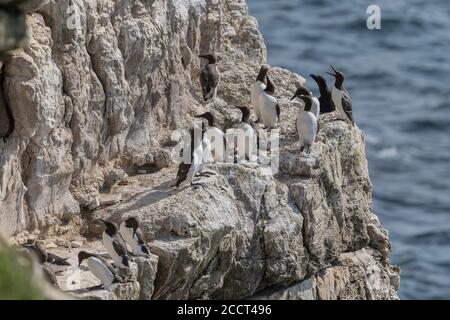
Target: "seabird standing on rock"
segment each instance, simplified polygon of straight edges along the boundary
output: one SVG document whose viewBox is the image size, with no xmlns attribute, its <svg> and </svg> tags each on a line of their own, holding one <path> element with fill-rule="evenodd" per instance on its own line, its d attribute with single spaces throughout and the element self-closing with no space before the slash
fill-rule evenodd
<svg viewBox="0 0 450 320">
<path fill-rule="evenodd" d="M 100 280 L 104 288 L 107 289 L 114 283 L 124 282 L 123 278 L 117 275 L 116 271 L 108 261 L 100 255 L 86 252 L 87 251 L 80 251 L 78 254 L 79 267 L 86 258 L 87 260 L 87 264 L 89 269 L 92 274 Z"/>
<path fill-rule="evenodd" d="M 252 144 L 253 144 L 256 149 L 255 138 L 257 136 L 256 132 L 250 124 L 249 119 L 250 121 L 250 111 L 248 107 L 244 106 L 234 106 L 242 112 L 242 116 L 241 121 L 236 127 L 237 129 L 242 130 L 243 136 L 238 134 L 238 149 L 243 145 L 245 146 L 245 156 L 249 161 L 253 161 L 254 154 Z"/>
<path fill-rule="evenodd" d="M 104 246 L 114 262 L 115 266 L 121 268 L 129 268 L 129 260 L 127 249 L 123 242 L 118 233 L 117 227 L 115 223 L 101 219 L 99 220 L 105 225 L 105 229 L 102 235 L 103 243 Z"/>
<path fill-rule="evenodd" d="M 266 86 L 265 79 L 267 75 L 269 68 L 267 65 L 263 65 L 260 70 L 258 75 L 256 79 L 256 81 L 251 90 L 251 104 L 254 111 L 257 117 L 256 122 L 259 122 L 261 119 L 261 112 L 260 110 L 258 98 L 262 91 L 266 89 Z"/>
<path fill-rule="evenodd" d="M 214 116 L 211 112 L 207 112 L 202 114 L 194 117 L 199 118 L 206 119 L 208 123 L 208 128 L 205 134 L 204 140 L 208 139 L 209 142 L 215 146 L 214 151 L 214 158 L 215 162 L 224 162 L 225 140 L 225 135 L 223 131 L 216 126 L 216 120 Z M 208 159 L 211 152 L 211 146 L 209 146 L 209 150 L 204 151 L 204 154 L 208 153 Z M 208 143 L 207 142 L 202 146 L 208 148 Z M 215 140 L 218 139 L 218 141 Z"/>
<path fill-rule="evenodd" d="M 338 110 L 340 114 L 343 119 L 349 119 L 354 126 L 354 122 L 352 112 L 352 103 L 351 98 L 347 90 L 344 88 L 343 83 L 345 78 L 342 72 L 338 71 L 332 66 L 330 65 L 335 74 L 326 72 L 334 77 L 335 77 L 335 84 L 332 90 L 332 99 L 334 104 Z"/>
<path fill-rule="evenodd" d="M 139 226 L 139 222 L 137 218 L 133 217 L 130 217 L 121 223 L 120 228 L 120 233 L 124 240 L 131 246 L 133 255 L 136 256 L 145 256 L 149 257 L 150 253 L 146 243 L 141 229 Z"/>
<path fill-rule="evenodd" d="M 31 244 L 24 244 L 23 247 L 24 248 L 30 252 L 31 252 L 37 257 L 38 261 L 38 262 L 42 264 L 46 262 L 53 265 L 64 266 L 68 266 L 72 265 L 68 262 L 68 258 L 63 258 L 55 254 L 50 253 L 46 251 L 42 245 L 36 242 L 37 243 Z"/>
<path fill-rule="evenodd" d="M 329 113 L 335 111 L 335 106 L 332 99 L 331 93 L 328 88 L 326 80 L 321 75 L 317 75 L 311 74 L 310 76 L 312 77 L 317 84 L 319 88 L 320 94 L 319 100 L 320 104 L 320 112 L 321 114 L 325 113 Z"/>
<path fill-rule="evenodd" d="M 299 97 L 303 95 L 311 97 L 312 101 L 312 104 L 311 111 L 317 119 L 320 113 L 321 106 L 318 98 L 313 96 L 311 91 L 305 87 L 301 86 L 297 89 L 297 90 L 295 94 L 291 99 L 291 101 L 295 99 L 297 97 Z"/>
<path fill-rule="evenodd" d="M 280 115 L 280 108 L 277 100 L 274 96 L 275 88 L 273 84 L 270 80 L 268 76 L 266 76 L 267 81 L 267 85 L 265 89 L 260 93 L 258 101 L 261 114 L 265 129 L 266 128 L 275 128 L 278 123 Z"/>
<path fill-rule="evenodd" d="M 297 130 L 299 135 L 300 149 L 302 153 L 306 147 L 308 154 L 310 151 L 310 149 L 315 140 L 318 130 L 318 126 L 317 119 L 311 111 L 312 105 L 312 98 L 309 96 L 300 96 L 300 99 L 304 102 L 305 106 L 304 110 L 300 111 L 297 118 Z"/>
<path fill-rule="evenodd" d="M 208 62 L 202 69 L 200 76 L 200 80 L 204 101 L 208 103 L 214 101 L 216 97 L 217 93 L 217 89 L 220 81 L 220 76 L 218 72 L 216 67 L 217 57 L 213 54 L 209 54 L 205 55 L 201 55 L 198 57 L 208 60 Z"/>
<path fill-rule="evenodd" d="M 194 129 L 191 129 L 190 132 L 191 139 L 190 144 L 183 147 L 190 148 L 190 156 L 189 163 L 182 162 L 179 167 L 177 175 L 177 179 L 176 186 L 179 187 L 182 183 L 186 181 L 192 185 L 194 176 L 199 173 L 202 165 L 203 157 L 203 136 L 206 130 L 202 122 L 201 127 L 194 123 L 194 128 L 197 130 L 201 130 L 201 134 L 194 135 Z"/>
</svg>

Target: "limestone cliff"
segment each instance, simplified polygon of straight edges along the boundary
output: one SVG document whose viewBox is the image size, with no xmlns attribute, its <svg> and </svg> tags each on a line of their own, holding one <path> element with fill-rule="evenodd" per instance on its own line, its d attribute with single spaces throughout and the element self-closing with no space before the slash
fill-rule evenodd
<svg viewBox="0 0 450 320">
<path fill-rule="evenodd" d="M 274 176 L 266 174 L 259 166 L 247 164 L 209 164 L 208 169 L 216 174 L 203 180 L 204 187 L 175 190 L 172 186 L 177 167 L 167 158 L 172 147 L 170 136 L 174 129 L 191 127 L 194 115 L 211 109 L 225 129 L 239 118 L 239 111 L 230 106 L 249 103 L 249 90 L 260 66 L 266 59 L 266 49 L 255 18 L 250 17 L 244 0 L 47 0 L 26 2 L 31 36 L 24 48 L 11 51 L 3 62 L 0 91 L 1 124 L 8 123 L 3 116 L 8 106 L 16 123 L 12 134 L 0 144 L 0 224 L 2 231 L 19 239 L 29 236 L 75 238 L 80 234 L 92 240 L 99 235 L 96 217 L 119 219 L 131 215 L 139 216 L 157 262 L 157 270 L 151 267 L 152 283 L 139 297 L 149 299 L 185 298 L 382 299 L 397 298 L 399 271 L 389 264 L 390 245 L 387 234 L 372 211 L 371 189 L 362 131 L 328 115 L 321 118 L 319 134 L 311 156 L 299 155 L 294 119 L 301 103 L 289 101 L 299 83 L 306 81 L 300 76 L 276 67 L 270 71 L 281 106 L 281 149 L 280 172 Z M 222 77 L 216 104 L 203 106 L 198 79 L 200 64 L 198 54 L 212 51 L 220 55 L 218 67 Z M 146 273 L 138 277 L 142 288 Z"/>
</svg>

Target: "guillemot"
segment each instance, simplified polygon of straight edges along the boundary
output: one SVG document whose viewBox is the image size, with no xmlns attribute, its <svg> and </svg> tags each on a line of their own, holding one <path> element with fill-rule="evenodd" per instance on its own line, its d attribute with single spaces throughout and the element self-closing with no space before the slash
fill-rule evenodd
<svg viewBox="0 0 450 320">
<path fill-rule="evenodd" d="M 99 220 L 105 225 L 105 229 L 102 235 L 103 244 L 108 253 L 111 257 L 114 262 L 115 266 L 119 268 L 129 268 L 129 258 L 126 246 L 118 233 L 118 229 L 115 223 L 102 219 Z"/>
<path fill-rule="evenodd" d="M 335 83 L 332 89 L 332 99 L 334 104 L 338 110 L 340 114 L 343 119 L 349 119 L 353 126 L 354 122 L 352 112 L 352 103 L 351 98 L 348 92 L 343 85 L 344 80 L 344 76 L 342 72 L 338 71 L 332 66 L 330 65 L 334 72 L 335 73 L 326 72 L 334 77 L 335 77 Z"/>
<path fill-rule="evenodd" d="M 205 55 L 201 55 L 198 57 L 208 60 L 208 63 L 203 66 L 200 76 L 200 80 L 204 101 L 208 103 L 214 101 L 216 97 L 217 93 L 217 89 L 220 82 L 220 76 L 217 70 L 216 64 L 217 60 L 216 55 L 212 54 Z"/>
<path fill-rule="evenodd" d="M 190 159 L 185 159 L 179 166 L 177 177 L 176 187 L 179 187 L 182 183 L 187 182 L 193 185 L 193 179 L 196 174 L 199 173 L 202 166 L 203 160 L 203 137 L 206 131 L 203 122 L 199 127 L 198 123 L 194 124 L 194 129 L 190 129 L 190 144 L 184 147 L 186 148 L 190 148 Z M 197 132 L 197 134 L 194 133 Z"/>
<path fill-rule="evenodd" d="M 311 97 L 312 101 L 312 104 L 311 111 L 317 119 L 320 113 L 321 106 L 318 98 L 312 95 L 312 93 L 308 88 L 301 86 L 296 90 L 296 92 L 292 98 L 291 97 L 291 101 L 295 99 L 297 97 L 299 97 L 303 95 Z"/>
<path fill-rule="evenodd" d="M 124 282 L 123 278 L 119 275 L 110 263 L 104 258 L 102 256 L 84 251 L 79 251 L 78 256 L 79 266 L 81 266 L 82 262 L 87 259 L 87 264 L 89 269 L 91 273 L 101 281 L 103 288 L 107 289 L 114 283 Z"/>
<path fill-rule="evenodd" d="M 320 75 L 317 75 L 311 74 L 312 79 L 315 81 L 318 86 L 320 94 L 319 100 L 320 104 L 320 112 L 321 114 L 325 113 L 329 113 L 335 111 L 335 106 L 333 102 L 330 90 L 328 88 L 325 78 Z"/>
<path fill-rule="evenodd" d="M 267 85 L 265 89 L 260 93 L 258 100 L 260 110 L 263 123 L 265 128 L 275 128 L 278 123 L 280 115 L 280 108 L 277 99 L 274 97 L 275 87 L 268 76 L 266 76 L 267 81 Z"/>
<path fill-rule="evenodd" d="M 139 220 L 134 217 L 130 217 L 121 223 L 120 228 L 120 233 L 123 238 L 126 242 L 126 243 L 130 245 L 132 249 L 132 254 L 136 256 L 149 256 L 150 252 L 145 241 L 142 231 L 139 226 Z"/>
<path fill-rule="evenodd" d="M 312 105 L 312 98 L 306 95 L 298 97 L 303 101 L 305 105 L 304 110 L 300 111 L 297 118 L 297 129 L 299 137 L 300 146 L 300 150 L 302 153 L 306 147 L 307 153 L 309 153 L 311 147 L 315 140 L 318 130 L 318 126 L 317 119 L 311 111 Z"/>
<path fill-rule="evenodd" d="M 260 70 L 258 75 L 256 79 L 256 81 L 251 89 L 251 105 L 256 115 L 256 122 L 259 122 L 261 119 L 261 113 L 258 100 L 259 96 L 264 89 L 265 91 L 266 87 L 265 78 L 266 78 L 269 68 L 267 65 L 263 65 Z"/>
</svg>

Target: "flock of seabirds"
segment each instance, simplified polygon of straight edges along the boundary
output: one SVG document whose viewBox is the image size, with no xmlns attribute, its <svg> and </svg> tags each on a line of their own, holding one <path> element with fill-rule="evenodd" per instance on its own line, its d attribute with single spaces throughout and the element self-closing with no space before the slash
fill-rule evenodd
<svg viewBox="0 0 450 320">
<path fill-rule="evenodd" d="M 101 219 L 104 229 L 102 235 L 103 245 L 110 259 L 106 255 L 91 253 L 83 250 L 78 253 L 78 263 L 80 267 L 85 260 L 89 271 L 102 282 L 100 286 L 107 289 L 114 283 L 126 282 L 130 263 L 134 257 L 142 256 L 149 257 L 150 251 L 146 243 L 137 218 L 129 217 L 118 226 L 113 222 Z M 318 132 L 318 114 L 332 112 L 338 110 L 340 119 L 353 122 L 351 98 L 343 85 L 344 79 L 344 74 L 331 66 L 333 73 L 328 73 L 335 78 L 335 83 L 330 93 L 325 79 L 319 75 L 311 75 L 319 87 L 320 97 L 314 97 L 309 89 L 303 86 L 298 88 L 291 100 L 298 98 L 302 100 L 304 105 L 304 110 L 300 110 L 297 117 L 297 128 L 300 144 L 300 150 L 309 152 Z M 269 69 L 268 65 L 263 65 L 260 70 L 255 83 L 251 89 L 251 105 L 256 115 L 256 124 L 262 124 L 265 129 L 277 128 L 280 117 L 280 108 L 277 100 L 274 96 L 275 88 L 268 75 Z M 197 137 L 193 133 L 194 129 L 191 129 L 191 163 L 181 163 L 178 171 L 176 185 L 177 187 L 186 181 L 192 184 L 194 176 L 202 173 L 204 165 L 209 158 L 211 150 L 211 142 L 206 134 L 207 130 L 202 121 L 201 127 L 195 127 L 203 133 Z M 49 282 L 58 286 L 55 274 L 71 264 L 66 259 L 46 251 L 38 242 L 23 244 L 23 249 L 36 256 Z M 214 54 L 198 56 L 205 59 L 209 62 L 204 65 L 200 75 L 200 81 L 204 100 L 207 104 L 215 100 L 220 80 L 216 65 L 217 58 Z M 255 123 L 250 123 L 250 108 L 243 106 L 236 106 L 242 113 L 241 121 L 236 128 L 243 130 L 245 138 L 256 136 Z M 208 123 L 208 130 L 212 132 L 215 137 L 224 137 L 223 131 L 216 126 L 215 119 L 211 112 L 207 112 L 195 117 L 205 119 Z M 214 160 L 223 160 L 223 153 L 219 150 L 215 150 Z M 250 158 L 250 151 L 247 144 L 245 148 L 246 157 Z"/>
<path fill-rule="evenodd" d="M 342 120 L 347 120 L 354 124 L 352 112 L 352 103 L 350 95 L 343 85 L 344 81 L 344 74 L 331 66 L 333 73 L 327 72 L 335 78 L 334 85 L 330 93 L 325 79 L 320 75 L 310 74 L 319 87 L 320 97 L 315 97 L 307 87 L 299 86 L 291 100 L 298 98 L 303 101 L 304 109 L 299 111 L 296 124 L 300 145 L 300 152 L 309 152 L 319 130 L 318 121 L 319 114 L 332 112 L 337 109 Z M 250 109 L 245 106 L 234 106 L 242 112 L 241 122 L 235 127 L 241 131 L 242 135 L 238 136 L 238 143 L 244 150 L 245 158 L 252 161 L 255 157 L 250 144 L 254 141 L 258 141 L 258 132 L 255 128 L 259 125 L 266 129 L 276 128 L 280 119 L 280 107 L 275 96 L 275 87 L 268 75 L 269 69 L 268 65 L 263 65 L 251 90 L 250 101 L 253 110 L 256 115 L 256 122 L 250 122 Z M 210 136 L 223 141 L 225 136 L 224 132 L 216 126 L 216 120 L 210 111 L 195 117 L 205 119 L 208 123 L 208 131 L 202 123 L 201 128 L 194 124 L 194 129 L 190 129 L 191 141 L 187 146 L 191 151 L 189 161 L 181 163 L 178 170 L 176 185 L 178 187 L 185 182 L 193 184 L 193 179 L 196 175 L 203 174 L 203 167 L 210 157 L 212 148 Z M 213 54 L 198 56 L 209 61 L 203 66 L 200 76 L 203 98 L 206 103 L 210 103 L 215 100 L 220 82 L 220 75 L 216 67 L 217 57 Z M 216 145 L 214 158 L 215 162 L 224 162 L 224 149 Z M 195 136 L 193 133 L 195 128 L 202 130 L 202 135 Z"/>
</svg>

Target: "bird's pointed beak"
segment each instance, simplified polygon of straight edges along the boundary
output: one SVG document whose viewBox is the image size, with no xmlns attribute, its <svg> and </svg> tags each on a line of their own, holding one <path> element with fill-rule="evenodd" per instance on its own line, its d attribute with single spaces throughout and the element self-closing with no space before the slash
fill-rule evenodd
<svg viewBox="0 0 450 320">
<path fill-rule="evenodd" d="M 331 73 L 329 72 L 325 72 L 328 74 L 334 77 L 336 77 L 336 74 Z"/>
<path fill-rule="evenodd" d="M 295 94 L 290 100 L 290 101 L 294 100 L 297 96 Z"/>
<path fill-rule="evenodd" d="M 335 73 L 336 75 L 338 71 L 331 65 L 330 66 Z"/>
</svg>

